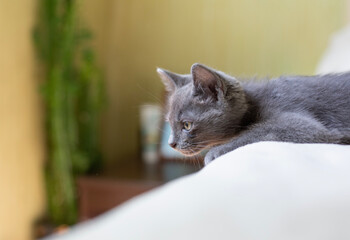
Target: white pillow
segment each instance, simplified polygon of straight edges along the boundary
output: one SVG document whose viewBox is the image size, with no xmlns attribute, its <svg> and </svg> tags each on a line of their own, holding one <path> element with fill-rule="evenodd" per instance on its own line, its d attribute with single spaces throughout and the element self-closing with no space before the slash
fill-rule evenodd
<svg viewBox="0 0 350 240">
<path fill-rule="evenodd" d="M 316 73 L 319 74 L 336 73 L 350 71 L 350 25 L 347 26 L 332 36 L 330 43 L 325 52 L 317 68 Z"/>
<path fill-rule="evenodd" d="M 64 236 L 48 238 L 60 240 L 133 239 L 152 240 L 177 239 L 274 239 L 278 240 L 299 239 L 315 240 L 328 239 L 350 239 L 350 146 L 319 144 L 300 144 L 269 142 L 261 142 L 240 148 L 217 159 L 198 173 L 176 180 L 134 199 L 119 207 L 89 222 L 78 225 Z"/>
</svg>

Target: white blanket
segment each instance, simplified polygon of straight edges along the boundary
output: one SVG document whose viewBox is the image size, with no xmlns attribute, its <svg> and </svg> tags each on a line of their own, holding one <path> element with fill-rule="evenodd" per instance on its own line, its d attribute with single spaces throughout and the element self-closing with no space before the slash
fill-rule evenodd
<svg viewBox="0 0 350 240">
<path fill-rule="evenodd" d="M 299 239 L 315 240 L 326 239 L 350 239 L 350 146 L 318 144 L 299 144 L 268 142 L 261 142 L 240 148 L 217 159 L 198 173 L 176 180 L 134 199 L 119 207 L 91 221 L 78 225 L 64 236 L 48 238 L 52 240 L 95 240 L 124 239 L 128 240 L 139 239 L 145 240 L 186 239 L 274 239 L 278 240 Z"/>
</svg>

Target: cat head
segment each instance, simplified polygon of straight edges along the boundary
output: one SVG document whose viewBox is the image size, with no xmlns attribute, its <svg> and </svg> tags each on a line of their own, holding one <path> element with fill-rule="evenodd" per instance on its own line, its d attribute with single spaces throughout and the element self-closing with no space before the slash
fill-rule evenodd
<svg viewBox="0 0 350 240">
<path fill-rule="evenodd" d="M 191 74 L 182 75 L 158 68 L 157 71 L 163 82 L 168 92 L 168 100 L 167 104 L 168 110 L 166 118 L 171 127 L 171 134 L 168 141 L 169 145 L 183 154 L 191 156 L 197 154 L 203 149 L 229 141 L 240 130 L 240 123 L 248 107 L 245 95 L 239 81 L 223 72 L 217 71 L 201 64 L 195 63 L 191 68 Z"/>
</svg>

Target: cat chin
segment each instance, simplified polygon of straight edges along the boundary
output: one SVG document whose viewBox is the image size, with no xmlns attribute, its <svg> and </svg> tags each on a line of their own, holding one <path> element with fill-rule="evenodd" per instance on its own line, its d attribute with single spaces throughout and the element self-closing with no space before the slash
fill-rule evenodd
<svg viewBox="0 0 350 240">
<path fill-rule="evenodd" d="M 193 151 L 189 151 L 177 150 L 179 152 L 184 155 L 189 157 L 197 155 L 201 152 L 201 150 L 197 150 L 192 152 Z"/>
</svg>

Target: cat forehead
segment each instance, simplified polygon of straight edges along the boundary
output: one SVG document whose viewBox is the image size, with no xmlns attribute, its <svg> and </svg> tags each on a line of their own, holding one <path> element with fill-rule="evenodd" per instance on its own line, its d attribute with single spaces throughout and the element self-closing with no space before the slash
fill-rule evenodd
<svg viewBox="0 0 350 240">
<path fill-rule="evenodd" d="M 194 120 L 199 120 L 206 117 L 209 113 L 212 106 L 204 103 L 195 98 L 192 93 L 192 89 L 190 88 L 183 87 L 174 92 L 170 99 L 167 117 L 171 121 L 179 121 L 183 120 L 187 118 Z"/>
<path fill-rule="evenodd" d="M 175 91 L 170 98 L 169 105 L 169 109 L 170 113 L 174 113 L 173 114 L 180 111 L 185 107 L 190 104 L 193 100 L 191 95 L 191 91 L 189 88 L 183 87 L 181 88 L 180 88 Z"/>
</svg>

